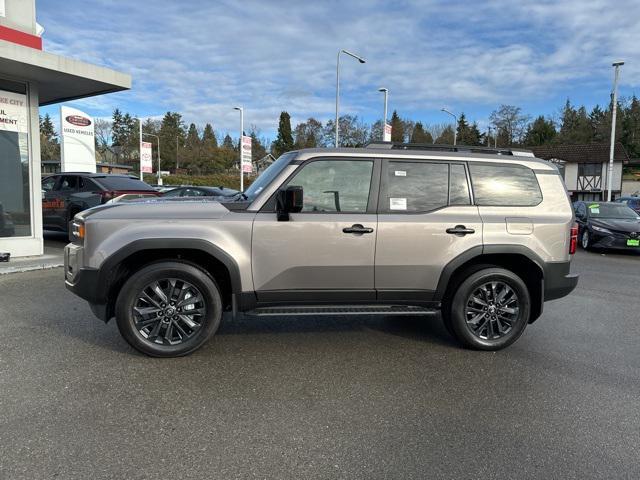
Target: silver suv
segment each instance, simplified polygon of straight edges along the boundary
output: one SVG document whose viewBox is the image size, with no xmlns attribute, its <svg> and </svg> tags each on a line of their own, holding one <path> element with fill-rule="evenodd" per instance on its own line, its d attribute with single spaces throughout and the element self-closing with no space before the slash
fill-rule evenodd
<svg viewBox="0 0 640 480">
<path fill-rule="evenodd" d="M 155 200 L 101 206 L 76 214 L 71 226 L 71 243 L 65 249 L 66 287 L 89 302 L 94 313 L 105 322 L 115 316 L 120 333 L 135 348 L 154 357 L 182 356 L 195 350 L 217 331 L 224 311 L 257 315 L 343 315 L 347 314 L 430 315 L 440 312 L 448 331 L 465 347 L 494 351 L 512 344 L 542 312 L 544 302 L 567 295 L 576 287 L 578 276 L 570 273 L 570 261 L 576 245 L 573 211 L 557 168 L 525 151 L 440 147 L 382 143 L 359 149 L 311 149 L 287 153 L 274 162 L 243 194 L 226 203 L 204 199 Z"/>
</svg>

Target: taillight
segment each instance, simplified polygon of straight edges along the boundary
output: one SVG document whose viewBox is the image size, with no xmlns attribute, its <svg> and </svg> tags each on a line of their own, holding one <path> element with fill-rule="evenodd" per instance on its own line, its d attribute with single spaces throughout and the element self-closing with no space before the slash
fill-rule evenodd
<svg viewBox="0 0 640 480">
<path fill-rule="evenodd" d="M 578 234 L 578 226 L 574 224 L 571 228 L 570 230 L 570 234 L 569 253 L 571 255 L 575 254 L 577 248 Z"/>
</svg>

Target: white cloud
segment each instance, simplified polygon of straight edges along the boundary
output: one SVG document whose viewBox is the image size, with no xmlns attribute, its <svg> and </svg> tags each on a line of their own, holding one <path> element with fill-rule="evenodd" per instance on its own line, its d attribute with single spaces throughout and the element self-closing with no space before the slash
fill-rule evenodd
<svg viewBox="0 0 640 480">
<path fill-rule="evenodd" d="M 339 48 L 352 49 L 368 59 L 365 65 L 343 58 L 341 110 L 371 119 L 378 117 L 382 98 L 376 89 L 381 86 L 390 88 L 390 108 L 427 117 L 445 103 L 453 108 L 489 112 L 500 103 L 535 103 L 543 105 L 549 100 L 578 94 L 605 103 L 611 77 L 610 62 L 619 56 L 627 60 L 622 77 L 623 89 L 637 88 L 640 68 L 636 46 L 640 43 L 640 8 L 636 0 L 519 0 L 491 0 L 477 6 L 465 1 L 333 2 L 257 1 L 156 1 L 150 9 L 145 2 L 67 0 L 66 16 L 58 16 L 58 2 L 39 2 L 40 20 L 47 29 L 45 49 L 127 71 L 135 77 L 133 91 L 78 103 L 103 115 L 117 105 L 134 114 L 158 115 L 169 109 L 183 112 L 187 122 L 212 122 L 219 131 L 237 131 L 237 114 L 231 107 L 243 103 L 248 121 L 266 132 L 274 132 L 280 110 L 288 110 L 296 122 L 313 115 L 325 119 L 333 116 L 336 54 Z"/>
</svg>

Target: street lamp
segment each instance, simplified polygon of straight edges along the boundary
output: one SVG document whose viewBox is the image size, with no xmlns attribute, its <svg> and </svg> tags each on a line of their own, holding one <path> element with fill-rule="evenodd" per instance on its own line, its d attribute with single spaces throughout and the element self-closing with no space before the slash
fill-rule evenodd
<svg viewBox="0 0 640 480">
<path fill-rule="evenodd" d="M 336 98 L 335 131 L 335 147 L 338 148 L 339 144 L 339 125 L 338 127 L 339 119 L 339 89 L 340 67 L 340 55 L 343 53 L 352 57 L 358 60 L 362 64 L 367 63 L 364 59 L 357 55 L 348 51 L 344 50 L 340 50 L 337 55 L 336 83 Z"/>
<path fill-rule="evenodd" d="M 243 132 L 244 131 L 243 124 L 243 107 L 234 107 L 234 110 L 240 111 L 240 130 L 239 147 L 239 151 L 240 181 L 240 192 L 243 192 L 244 188 L 243 187 L 243 167 L 242 162 Z"/>
<path fill-rule="evenodd" d="M 491 131 L 492 130 L 490 126 L 488 126 L 487 129 L 488 129 L 487 136 L 487 147 L 490 147 L 490 143 Z"/>
<path fill-rule="evenodd" d="M 610 154 L 608 172 L 608 188 L 607 201 L 611 202 L 612 196 L 612 187 L 614 160 L 615 138 L 616 121 L 617 111 L 617 87 L 619 75 L 619 67 L 625 64 L 623 61 L 617 61 L 612 64 L 615 70 L 614 77 L 613 94 L 612 118 L 610 148 Z"/>
<path fill-rule="evenodd" d="M 157 139 L 158 145 L 158 153 L 157 157 L 158 161 L 157 166 L 157 183 L 158 185 L 162 185 L 161 171 L 161 167 L 160 162 L 161 162 L 160 151 L 160 139 L 158 135 L 145 133 L 143 131 L 142 135 L 145 135 L 150 137 L 154 137 Z"/>
<path fill-rule="evenodd" d="M 386 126 L 387 115 L 388 111 L 387 112 L 388 96 L 388 89 L 386 88 L 379 88 L 378 91 L 384 93 L 384 112 L 382 128 L 382 137 L 383 142 L 385 140 Z"/>
<path fill-rule="evenodd" d="M 448 110 L 444 108 L 442 108 L 441 111 L 446 113 L 450 115 L 454 118 L 455 122 L 454 133 L 454 140 L 453 145 L 456 146 L 457 142 L 457 129 L 458 121 L 457 116 Z"/>
</svg>

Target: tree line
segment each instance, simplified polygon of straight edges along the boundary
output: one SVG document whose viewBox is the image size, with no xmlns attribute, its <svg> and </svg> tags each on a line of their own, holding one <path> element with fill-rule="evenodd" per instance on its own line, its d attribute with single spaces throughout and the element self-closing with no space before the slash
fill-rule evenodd
<svg viewBox="0 0 640 480">
<path fill-rule="evenodd" d="M 476 121 L 470 122 L 464 113 L 458 114 L 457 125 L 445 123 L 427 123 L 408 118 L 403 118 L 394 110 L 390 120 L 393 142 L 437 144 L 454 144 L 454 127 L 458 144 L 472 146 L 529 147 L 547 144 L 609 143 L 611 126 L 611 104 L 603 108 L 597 105 L 589 111 L 583 106 L 576 107 L 568 100 L 556 115 L 531 117 L 518 106 L 502 105 L 491 113 L 488 128 L 481 130 Z M 179 112 L 167 112 L 161 120 L 148 119 L 143 122 L 143 139 L 153 144 L 154 168 L 159 138 L 163 169 L 196 175 L 230 172 L 238 168 L 239 139 L 215 131 L 210 122 L 202 128 L 191 122 L 188 128 Z M 252 157 L 255 162 L 270 153 L 275 157 L 293 149 L 332 147 L 335 142 L 335 120 L 324 122 L 312 117 L 292 127 L 289 112 L 281 112 L 276 137 L 273 141 L 262 135 L 254 125 L 244 134 L 252 136 Z M 135 117 L 116 109 L 110 119 L 95 119 L 96 156 L 98 161 L 131 165 L 137 170 L 139 163 L 139 123 Z M 616 127 L 616 140 L 622 142 L 631 157 L 640 157 L 640 101 L 634 96 L 619 100 Z M 348 114 L 339 117 L 340 147 L 361 147 L 372 141 L 381 141 L 383 129 L 382 120 L 369 124 L 357 116 Z M 60 159 L 60 145 L 51 119 L 48 114 L 40 118 L 41 154 L 43 160 Z"/>
</svg>

